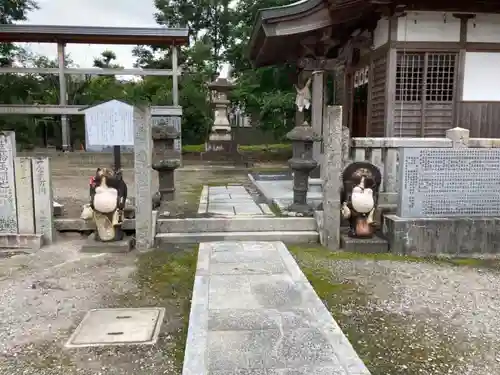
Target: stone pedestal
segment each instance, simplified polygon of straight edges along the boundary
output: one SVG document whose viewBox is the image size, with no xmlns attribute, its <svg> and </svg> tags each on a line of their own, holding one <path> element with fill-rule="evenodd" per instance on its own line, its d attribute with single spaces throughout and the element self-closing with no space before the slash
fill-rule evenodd
<svg viewBox="0 0 500 375">
<path fill-rule="evenodd" d="M 152 128 L 153 148 L 153 161 L 152 168 L 158 172 L 159 184 L 159 194 L 161 198 L 161 202 L 170 201 L 174 199 L 175 191 L 174 171 L 182 164 L 174 148 L 174 142 L 179 136 L 179 132 L 173 127 L 160 122 Z"/>
<path fill-rule="evenodd" d="M 309 176 L 312 170 L 317 167 L 318 163 L 313 157 L 313 146 L 314 142 L 321 140 L 321 137 L 313 131 L 312 127 L 305 121 L 301 126 L 297 126 L 287 134 L 287 139 L 292 140 L 293 155 L 289 162 L 290 167 L 293 173 L 293 202 L 287 211 L 296 212 L 305 216 L 313 216 L 313 208 L 307 202 L 307 196 L 309 181 Z"/>
</svg>

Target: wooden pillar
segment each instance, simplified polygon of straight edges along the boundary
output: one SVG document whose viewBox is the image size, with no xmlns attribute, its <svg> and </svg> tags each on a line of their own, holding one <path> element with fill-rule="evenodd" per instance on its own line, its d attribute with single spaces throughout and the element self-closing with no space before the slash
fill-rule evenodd
<svg viewBox="0 0 500 375">
<path fill-rule="evenodd" d="M 318 70 L 313 72 L 312 77 L 312 97 L 311 120 L 311 124 L 314 132 L 319 135 L 323 135 L 323 118 L 324 100 L 325 72 L 322 70 Z M 321 156 L 322 142 L 321 141 L 313 143 L 313 158 L 319 163 L 321 169 Z"/>
<path fill-rule="evenodd" d="M 456 63 L 456 77 L 455 81 L 456 83 L 453 98 L 454 107 L 453 110 L 453 124 L 460 128 L 462 119 L 460 119 L 458 115 L 460 112 L 459 106 L 463 98 L 463 86 L 464 80 L 465 62 L 466 52 L 467 32 L 469 20 L 474 18 L 476 16 L 472 14 L 454 14 L 454 18 L 455 17 L 460 19 L 460 50 L 458 56 L 458 60 Z"/>
<path fill-rule="evenodd" d="M 389 47 L 387 55 L 386 77 L 387 77 L 385 89 L 386 107 L 384 118 L 385 122 L 385 137 L 392 137 L 397 136 L 395 133 L 394 119 L 395 99 L 396 80 L 397 60 L 397 52 L 395 48 L 393 48 L 393 42 L 397 41 L 398 17 L 393 14 L 389 21 L 389 38 L 388 43 Z"/>
</svg>

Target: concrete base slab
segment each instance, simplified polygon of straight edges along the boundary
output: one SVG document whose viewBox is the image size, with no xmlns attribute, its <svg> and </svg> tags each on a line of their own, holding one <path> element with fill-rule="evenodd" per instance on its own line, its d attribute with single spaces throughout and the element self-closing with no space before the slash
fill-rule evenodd
<svg viewBox="0 0 500 375">
<path fill-rule="evenodd" d="M 163 320 L 165 312 L 165 308 L 125 308 L 121 309 L 98 309 L 90 310 L 67 342 L 66 347 L 72 348 L 79 347 L 91 347 L 108 345 L 155 344 L 157 340 Z"/>
<path fill-rule="evenodd" d="M 82 245 L 81 249 L 80 251 L 84 253 L 127 253 L 131 251 L 134 246 L 134 242 L 132 238 L 126 238 L 120 241 L 102 242 L 95 240 L 93 235 L 90 235 L 87 239 L 86 243 Z"/>
<path fill-rule="evenodd" d="M 500 218 L 496 217 L 482 218 L 415 218 L 409 219 L 400 217 L 396 215 L 384 215 L 383 231 L 388 239 L 391 253 L 420 256 L 433 256 L 478 257 L 500 254 Z"/>
<path fill-rule="evenodd" d="M 342 250 L 351 252 L 366 253 L 385 253 L 389 251 L 388 241 L 375 235 L 371 238 L 352 238 L 345 234 L 341 234 L 340 242 Z"/>
<path fill-rule="evenodd" d="M 218 241 L 282 241 L 288 243 L 314 243 L 318 242 L 319 236 L 317 231 L 265 231 L 260 232 L 226 232 L 182 233 L 160 233 L 155 236 L 155 244 L 158 246 L 163 244 L 196 243 Z"/>
<path fill-rule="evenodd" d="M 42 245 L 42 236 L 37 234 L 18 234 L 0 233 L 0 249 L 19 249 L 26 250 L 30 252 L 38 251 Z"/>
</svg>

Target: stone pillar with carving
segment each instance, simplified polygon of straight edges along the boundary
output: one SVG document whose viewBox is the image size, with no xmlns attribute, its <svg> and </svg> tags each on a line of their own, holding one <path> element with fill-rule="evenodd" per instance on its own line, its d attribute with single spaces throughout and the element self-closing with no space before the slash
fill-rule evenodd
<svg viewBox="0 0 500 375">
<path fill-rule="evenodd" d="M 309 176 L 312 170 L 316 168 L 318 163 L 313 157 L 313 143 L 321 140 L 321 136 L 314 132 L 313 128 L 305 121 L 303 124 L 292 129 L 287 135 L 287 139 L 292 140 L 293 155 L 289 162 L 290 167 L 293 173 L 293 202 L 288 211 L 297 213 L 303 216 L 313 216 L 313 208 L 307 202 L 307 195 L 309 184 Z"/>
<path fill-rule="evenodd" d="M 159 193 L 161 201 L 162 202 L 170 201 L 174 199 L 175 191 L 175 186 L 174 171 L 180 166 L 181 162 L 174 147 L 174 142 L 179 136 L 179 132 L 173 126 L 169 126 L 164 122 L 160 122 L 152 128 L 153 148 L 153 159 L 152 168 L 158 172 L 159 184 Z"/>
<path fill-rule="evenodd" d="M 218 151 L 222 151 L 227 153 L 237 151 L 233 149 L 233 141 L 231 133 L 231 128 L 228 116 L 228 107 L 230 103 L 228 96 L 234 85 L 225 78 L 220 78 L 220 77 L 208 85 L 209 89 L 213 91 L 212 99 L 212 103 L 214 107 L 214 120 L 206 147 L 206 151 L 213 152 Z"/>
</svg>

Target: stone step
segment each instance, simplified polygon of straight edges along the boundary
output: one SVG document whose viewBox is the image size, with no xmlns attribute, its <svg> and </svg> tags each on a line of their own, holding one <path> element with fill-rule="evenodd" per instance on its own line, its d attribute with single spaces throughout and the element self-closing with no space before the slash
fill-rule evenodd
<svg viewBox="0 0 500 375">
<path fill-rule="evenodd" d="M 318 242 L 319 236 L 318 231 L 271 231 L 249 232 L 242 231 L 240 232 L 208 232 L 186 233 L 160 233 L 155 236 L 155 243 L 157 246 L 165 244 L 194 243 L 221 241 L 282 241 L 286 243 L 311 243 Z"/>
<path fill-rule="evenodd" d="M 293 218 L 271 217 L 236 217 L 232 218 L 189 218 L 181 219 L 173 218 L 159 219 L 157 222 L 157 233 L 176 233 L 221 232 L 236 232 L 291 231 L 317 231 L 316 221 L 312 218 Z"/>
<path fill-rule="evenodd" d="M 342 250 L 351 252 L 366 253 L 384 253 L 389 252 L 389 246 L 388 241 L 376 235 L 371 238 L 350 238 L 347 234 L 343 233 L 341 236 L 341 246 Z"/>
</svg>

